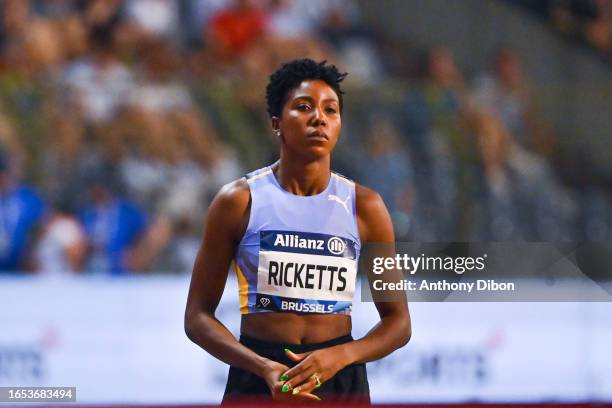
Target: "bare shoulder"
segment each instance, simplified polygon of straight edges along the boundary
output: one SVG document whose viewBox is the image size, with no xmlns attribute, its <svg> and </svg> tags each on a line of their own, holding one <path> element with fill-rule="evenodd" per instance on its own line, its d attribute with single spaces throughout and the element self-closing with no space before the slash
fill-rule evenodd
<svg viewBox="0 0 612 408">
<path fill-rule="evenodd" d="M 234 241 L 240 239 L 244 233 L 245 228 L 248 223 L 251 199 L 250 190 L 247 182 L 245 178 L 241 178 L 224 185 L 217 194 L 210 206 L 207 216 L 207 229 L 212 235 L 217 237 L 226 236 Z"/>
<path fill-rule="evenodd" d="M 355 184 L 356 208 L 359 230 L 362 241 L 379 242 L 393 242 L 394 238 L 393 229 L 390 216 L 382 198 L 377 192 L 359 184 Z"/>
<path fill-rule="evenodd" d="M 377 207 L 383 206 L 384 208 L 384 203 L 380 195 L 374 190 L 357 183 L 355 185 L 355 190 L 357 209 L 357 216 L 364 215 L 371 211 L 376 211 Z"/>
<path fill-rule="evenodd" d="M 241 208 L 246 209 L 250 200 L 250 191 L 247 180 L 243 177 L 224 185 L 217 194 L 214 200 L 223 206 L 226 210 L 239 209 Z"/>
</svg>

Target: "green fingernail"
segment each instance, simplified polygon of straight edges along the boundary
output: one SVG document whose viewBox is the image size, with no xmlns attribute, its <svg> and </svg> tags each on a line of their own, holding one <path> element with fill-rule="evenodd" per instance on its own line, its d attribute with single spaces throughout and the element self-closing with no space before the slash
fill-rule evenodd
<svg viewBox="0 0 612 408">
<path fill-rule="evenodd" d="M 290 352 L 291 352 L 289 349 L 285 348 L 284 351 L 285 353 Z"/>
<path fill-rule="evenodd" d="M 284 374 L 280 376 L 280 381 L 287 381 L 289 379 L 288 375 Z"/>
<path fill-rule="evenodd" d="M 289 391 L 289 387 L 286 383 L 285 386 L 284 384 L 281 390 L 283 392 L 287 392 Z"/>
</svg>

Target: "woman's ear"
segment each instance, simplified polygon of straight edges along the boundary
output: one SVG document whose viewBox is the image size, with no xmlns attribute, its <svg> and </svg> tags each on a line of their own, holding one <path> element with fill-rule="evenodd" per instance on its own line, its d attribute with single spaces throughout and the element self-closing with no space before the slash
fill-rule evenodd
<svg viewBox="0 0 612 408">
<path fill-rule="evenodd" d="M 281 135 L 280 124 L 280 120 L 278 117 L 274 116 L 271 119 L 272 128 L 274 132 L 275 136 L 280 137 Z"/>
</svg>

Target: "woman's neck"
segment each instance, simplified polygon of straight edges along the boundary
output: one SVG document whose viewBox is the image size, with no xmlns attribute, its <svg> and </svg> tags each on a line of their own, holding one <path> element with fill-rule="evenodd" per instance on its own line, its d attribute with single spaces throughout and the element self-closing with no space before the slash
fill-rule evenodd
<svg viewBox="0 0 612 408">
<path fill-rule="evenodd" d="M 325 190 L 328 185 L 330 177 L 330 160 L 329 156 L 316 160 L 307 162 L 298 160 L 294 158 L 288 158 L 281 153 L 281 159 L 271 167 L 281 187 L 292 194 L 303 196 L 315 195 L 320 193 Z"/>
</svg>

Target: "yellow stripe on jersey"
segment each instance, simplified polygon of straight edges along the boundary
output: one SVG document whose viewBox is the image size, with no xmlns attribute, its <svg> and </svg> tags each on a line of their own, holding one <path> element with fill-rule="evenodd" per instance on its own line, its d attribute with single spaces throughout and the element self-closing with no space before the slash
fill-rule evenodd
<svg viewBox="0 0 612 408">
<path fill-rule="evenodd" d="M 239 267 L 237 262 L 234 261 L 234 267 L 238 281 L 239 286 L 240 314 L 248 314 L 248 282 L 244 274 Z"/>
<path fill-rule="evenodd" d="M 332 175 L 341 180 L 352 186 L 356 185 L 355 184 L 354 182 L 342 176 L 332 172 Z"/>
<path fill-rule="evenodd" d="M 263 177 L 268 175 L 268 174 L 272 173 L 272 169 L 270 169 L 266 171 L 257 175 L 252 177 L 252 178 L 247 179 L 247 183 L 250 183 L 255 180 Z"/>
</svg>

